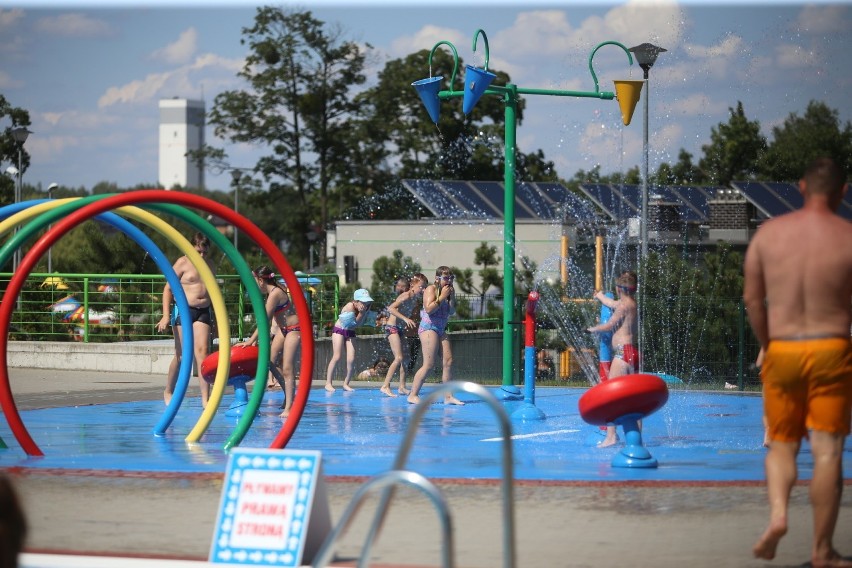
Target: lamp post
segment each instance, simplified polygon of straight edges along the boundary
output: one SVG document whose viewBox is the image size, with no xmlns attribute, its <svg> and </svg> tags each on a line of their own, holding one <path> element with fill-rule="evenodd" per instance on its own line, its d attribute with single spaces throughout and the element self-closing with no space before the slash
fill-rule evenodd
<svg viewBox="0 0 852 568">
<path fill-rule="evenodd" d="M 643 130 L 643 150 L 641 198 L 641 212 L 640 235 L 641 260 L 646 260 L 648 252 L 648 211 L 649 149 L 649 129 L 648 125 L 649 119 L 649 70 L 654 64 L 659 54 L 668 50 L 647 42 L 628 49 L 635 54 L 637 62 L 643 71 L 645 86 Z"/>
<path fill-rule="evenodd" d="M 468 65 L 464 80 L 465 88 L 460 91 L 452 90 L 458 66 L 458 55 L 455 47 L 450 41 L 438 41 L 429 54 L 430 77 L 413 83 L 429 113 L 431 119 L 438 124 L 439 101 L 455 97 L 464 97 L 463 111 L 467 114 L 483 94 L 500 95 L 505 106 L 504 149 L 504 245 L 503 264 L 504 276 L 502 393 L 506 398 L 520 397 L 520 390 L 513 385 L 512 365 L 515 351 L 515 341 L 512 329 L 515 292 L 515 172 L 517 109 L 520 95 L 542 95 L 593 98 L 613 101 L 616 93 L 599 90 L 598 81 L 592 65 L 592 60 L 596 52 L 605 45 L 614 45 L 623 49 L 631 66 L 634 60 L 625 46 L 615 41 L 606 41 L 595 47 L 589 57 L 589 69 L 595 85 L 595 91 L 575 91 L 523 88 L 511 83 L 504 86 L 492 86 L 491 81 L 496 77 L 487 71 L 489 58 L 488 40 L 484 32 L 480 29 L 474 33 L 472 48 L 476 52 L 477 38 L 482 35 L 485 48 L 485 60 L 484 71 Z M 431 63 L 434 52 L 442 43 L 452 50 L 455 62 L 450 81 L 450 90 L 439 90 L 442 77 L 431 77 Z"/>
<path fill-rule="evenodd" d="M 47 189 L 48 197 L 49 200 L 52 200 L 53 189 L 54 190 L 58 188 L 58 184 L 54 182 L 49 185 Z M 52 247 L 48 249 L 48 273 L 52 275 Z M 48 226 L 48 231 L 52 226 L 52 224 Z"/>
<path fill-rule="evenodd" d="M 234 212 L 238 214 L 238 203 L 239 187 L 242 176 L 242 171 L 236 168 L 231 170 L 233 189 L 234 187 Z M 233 229 L 233 245 L 236 250 L 238 243 L 238 229 L 234 224 Z"/>
<path fill-rule="evenodd" d="M 18 147 L 18 170 L 15 190 L 14 203 L 16 204 L 20 202 L 22 198 L 22 186 L 23 166 L 22 162 L 23 148 L 24 144 L 31 133 L 26 127 L 16 127 L 10 131 Z M 21 252 L 18 248 L 13 255 L 13 272 L 16 271 L 21 259 Z"/>
<path fill-rule="evenodd" d="M 642 168 L 640 240 L 640 265 L 644 265 L 648 255 L 648 202 L 649 160 L 649 70 L 654 64 L 659 54 L 668 50 L 647 42 L 628 49 L 636 55 L 637 62 L 643 70 L 643 77 L 645 84 L 643 131 L 643 155 Z M 644 335 L 642 322 L 643 316 L 641 312 L 644 301 L 644 295 L 640 287 L 640 312 L 637 317 L 637 327 L 639 331 L 638 344 L 640 352 L 642 352 L 644 341 Z M 643 364 L 640 358 L 639 372 L 643 371 Z"/>
</svg>

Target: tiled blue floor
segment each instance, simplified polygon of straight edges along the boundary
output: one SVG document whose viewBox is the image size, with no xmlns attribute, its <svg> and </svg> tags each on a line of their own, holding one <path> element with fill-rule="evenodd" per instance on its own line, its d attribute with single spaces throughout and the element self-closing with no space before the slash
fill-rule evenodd
<svg viewBox="0 0 852 568">
<path fill-rule="evenodd" d="M 655 469 L 611 468 L 610 461 L 619 448 L 597 449 L 590 444 L 599 437 L 599 429 L 584 423 L 577 412 L 582 389 L 538 388 L 535 403 L 547 415 L 545 420 L 525 423 L 513 422 L 515 478 L 535 480 L 595 481 L 639 480 L 703 482 L 764 480 L 760 397 L 747 395 L 672 391 L 665 407 L 644 421 L 643 441 L 660 465 Z M 220 412 L 199 444 L 189 445 L 183 441 L 201 414 L 198 399 L 186 401 L 167 436 L 159 439 L 150 432 L 163 411 L 162 402 L 153 401 L 58 408 L 22 412 L 22 418 L 45 457 L 27 458 L 3 420 L 0 435 L 11 448 L 0 451 L 0 467 L 17 467 L 172 472 L 223 472 L 228 458 L 221 450 L 236 421 Z M 403 398 L 388 399 L 375 389 L 360 389 L 354 392 L 313 390 L 304 415 L 288 448 L 321 450 L 326 475 L 370 476 L 391 468 L 413 409 Z M 498 479 L 501 475 L 498 421 L 484 401 L 461 395 L 469 403 L 463 407 L 435 405 L 425 414 L 407 467 L 432 478 Z M 282 393 L 268 392 L 260 414 L 243 442 L 242 447 L 267 447 L 281 426 L 278 416 Z M 799 461 L 801 479 L 811 478 L 811 456 L 805 443 Z M 852 478 L 852 443 L 847 441 L 844 477 Z M 504 407 L 511 414 L 521 403 L 507 402 Z M 223 408 L 233 400 L 226 395 Z"/>
</svg>

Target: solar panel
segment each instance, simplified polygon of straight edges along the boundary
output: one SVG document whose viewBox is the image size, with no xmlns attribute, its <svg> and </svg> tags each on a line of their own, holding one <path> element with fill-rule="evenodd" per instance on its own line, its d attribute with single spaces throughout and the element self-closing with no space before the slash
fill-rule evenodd
<svg viewBox="0 0 852 568">
<path fill-rule="evenodd" d="M 838 210 L 838 214 L 847 219 L 852 220 L 852 194 L 848 191 Z"/>
<path fill-rule="evenodd" d="M 669 190 L 675 193 L 681 197 L 680 202 L 685 205 L 681 208 L 681 213 L 684 219 L 688 221 L 707 221 L 710 216 L 708 201 L 710 197 L 708 193 L 702 188 L 695 186 L 667 186 Z M 694 219 L 692 213 L 696 213 Z"/>
<path fill-rule="evenodd" d="M 557 216 L 555 208 L 540 194 L 534 185 L 522 182 L 515 186 L 516 195 L 533 213 L 535 217 L 546 219 L 555 219 Z"/>
<path fill-rule="evenodd" d="M 641 187 L 634 185 L 626 185 L 620 184 L 613 186 L 613 189 L 622 195 L 623 198 L 637 213 L 641 211 Z"/>
<path fill-rule="evenodd" d="M 743 182 L 738 181 L 730 183 L 732 186 L 741 191 L 747 200 L 768 217 L 773 217 L 787 213 L 792 210 L 787 203 L 779 199 L 777 195 L 768 188 L 761 182 Z"/>
<path fill-rule="evenodd" d="M 635 216 L 635 211 L 619 194 L 613 191 L 612 187 L 606 184 L 592 184 L 582 184 L 579 186 L 583 193 L 614 220 L 624 219 Z"/>
<path fill-rule="evenodd" d="M 475 218 L 493 218 L 500 215 L 500 211 L 495 209 L 490 203 L 484 199 L 471 183 L 463 181 L 442 181 L 437 184 L 441 187 L 457 201 L 466 208 L 468 212 L 468 216 Z"/>
<path fill-rule="evenodd" d="M 600 215 L 595 206 L 589 201 L 581 198 L 560 184 L 548 182 L 539 182 L 535 184 L 542 193 L 553 202 L 558 211 L 563 211 L 563 215 L 574 221 L 590 221 L 595 219 Z"/>
<path fill-rule="evenodd" d="M 466 210 L 454 203 L 435 183 L 430 180 L 403 180 L 403 185 L 411 191 L 415 196 L 435 217 L 442 218 L 463 218 L 468 214 Z"/>
<path fill-rule="evenodd" d="M 504 190 L 502 184 L 498 182 L 486 181 L 476 181 L 477 188 L 499 213 L 499 217 L 503 218 L 504 202 Z"/>
<path fill-rule="evenodd" d="M 804 206 L 804 201 L 803 197 L 796 186 L 787 183 L 769 182 L 765 182 L 764 185 L 766 186 L 785 202 L 789 205 L 792 210 L 799 209 Z"/>
</svg>

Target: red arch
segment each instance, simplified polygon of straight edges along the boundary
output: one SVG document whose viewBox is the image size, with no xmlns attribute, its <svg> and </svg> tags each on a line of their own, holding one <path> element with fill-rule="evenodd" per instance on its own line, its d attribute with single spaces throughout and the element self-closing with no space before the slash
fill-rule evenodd
<svg viewBox="0 0 852 568">
<path fill-rule="evenodd" d="M 28 455 L 40 456 L 44 455 L 33 440 L 22 421 L 12 394 L 9 380 L 7 350 L 8 346 L 8 331 L 15 302 L 29 274 L 37 262 L 58 239 L 81 223 L 99 214 L 119 207 L 149 203 L 170 203 L 202 210 L 224 219 L 254 240 L 268 256 L 291 290 L 301 289 L 298 280 L 289 264 L 273 242 L 253 223 L 224 205 L 203 197 L 186 193 L 160 190 L 139 190 L 107 197 L 80 208 L 56 223 L 39 239 L 22 259 L 17 272 L 12 276 L 0 305 L 0 397 L 0 405 L 16 438 Z M 303 355 L 300 370 L 301 377 L 290 413 L 270 446 L 279 449 L 284 447 L 292 436 L 301 418 L 310 392 L 313 367 L 314 339 L 311 332 L 301 335 Z M 303 294 L 295 294 L 293 299 L 299 320 L 305 322 L 310 330 L 310 313 Z"/>
</svg>

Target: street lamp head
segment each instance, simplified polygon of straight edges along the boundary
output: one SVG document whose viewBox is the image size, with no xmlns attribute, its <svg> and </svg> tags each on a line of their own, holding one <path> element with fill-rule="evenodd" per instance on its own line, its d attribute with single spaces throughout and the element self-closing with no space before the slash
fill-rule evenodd
<svg viewBox="0 0 852 568">
<path fill-rule="evenodd" d="M 648 70 L 653 66 L 659 54 L 668 51 L 665 49 L 647 42 L 628 49 L 635 55 L 637 62 L 647 75 Z"/>
<path fill-rule="evenodd" d="M 232 169 L 231 172 L 233 183 L 236 184 L 241 180 L 242 174 L 241 170 L 237 169 Z"/>
<path fill-rule="evenodd" d="M 11 130 L 12 135 L 14 139 L 19 145 L 23 145 L 26 141 L 28 137 L 32 132 L 25 127 L 18 127 Z"/>
<path fill-rule="evenodd" d="M 19 171 L 16 167 L 12 166 L 9 166 L 5 171 L 6 174 L 10 176 L 14 177 L 18 175 Z"/>
<path fill-rule="evenodd" d="M 58 189 L 59 185 L 57 183 L 54 182 L 50 184 L 49 185 L 47 189 L 49 195 L 53 190 Z"/>
</svg>

